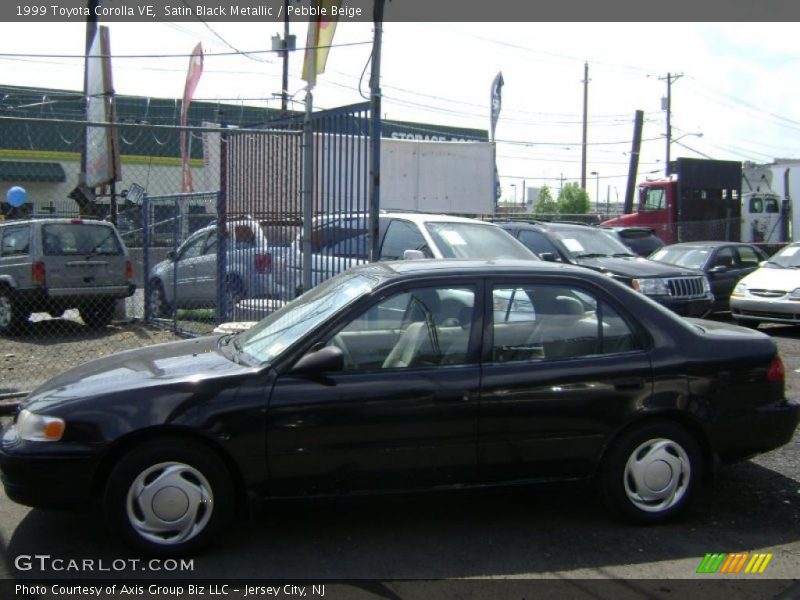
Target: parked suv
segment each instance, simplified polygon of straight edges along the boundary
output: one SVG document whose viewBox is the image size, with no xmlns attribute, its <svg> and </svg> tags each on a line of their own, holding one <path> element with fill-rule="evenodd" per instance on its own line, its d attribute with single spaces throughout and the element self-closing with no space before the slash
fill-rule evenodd
<svg viewBox="0 0 800 600">
<path fill-rule="evenodd" d="M 166 317 L 176 308 L 214 307 L 217 303 L 217 255 L 218 251 L 217 228 L 216 222 L 193 233 L 178 247 L 177 251 L 168 253 L 166 258 L 151 269 L 149 277 L 149 292 L 151 309 L 155 317 Z M 285 295 L 283 289 L 273 278 L 273 253 L 260 224 L 252 218 L 229 219 L 226 224 L 227 240 L 225 277 L 223 282 L 226 306 L 230 311 L 240 299 Z"/>
<path fill-rule="evenodd" d="M 379 249 L 378 256 L 380 260 L 398 260 L 406 258 L 468 258 L 479 259 L 498 258 L 537 260 L 537 256 L 494 224 L 478 220 L 447 215 L 396 211 L 379 214 Z M 312 234 L 312 288 L 326 279 L 356 265 L 366 262 L 368 257 L 368 219 L 364 213 L 320 217 L 314 222 Z M 301 237 L 299 234 L 287 253 L 285 261 L 285 277 L 287 292 L 302 289 L 302 250 Z"/>
<path fill-rule="evenodd" d="M 82 319 L 88 326 L 99 327 L 107 325 L 113 317 L 115 301 L 134 294 L 133 268 L 126 248 L 115 227 L 107 222 L 78 219 L 49 219 L 0 222 L 0 333 L 7 334 L 17 332 L 33 312 L 45 312 L 57 317 L 68 309 L 78 309 Z"/>
<path fill-rule="evenodd" d="M 569 223 L 517 222 L 505 222 L 497 224 L 516 237 L 543 260 L 574 264 L 602 272 L 623 282 L 682 316 L 704 316 L 711 311 L 714 300 L 707 277 L 699 270 L 665 264 L 634 255 L 630 249 L 601 229 L 591 226 Z"/>
</svg>

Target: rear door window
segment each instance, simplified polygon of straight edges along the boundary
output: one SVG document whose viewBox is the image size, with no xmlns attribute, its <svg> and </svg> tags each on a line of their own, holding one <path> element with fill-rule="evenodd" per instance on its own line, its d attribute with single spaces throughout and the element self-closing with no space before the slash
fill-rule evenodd
<svg viewBox="0 0 800 600">
<path fill-rule="evenodd" d="M 49 256 L 76 256 L 109 255 L 117 256 L 123 254 L 122 247 L 114 229 L 104 225 L 85 223 L 59 223 L 44 225 L 42 229 L 44 255 Z"/>
<path fill-rule="evenodd" d="M 7 227 L 2 230 L 2 239 L 0 253 L 2 257 L 25 255 L 29 253 L 30 235 L 30 226 L 19 226 L 17 227 Z"/>
</svg>

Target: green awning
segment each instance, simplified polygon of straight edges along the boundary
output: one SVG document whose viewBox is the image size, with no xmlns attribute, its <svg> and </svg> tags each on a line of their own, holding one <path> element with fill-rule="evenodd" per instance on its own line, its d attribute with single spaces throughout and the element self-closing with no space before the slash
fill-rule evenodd
<svg viewBox="0 0 800 600">
<path fill-rule="evenodd" d="M 0 160 L 0 181 L 13 183 L 32 182 L 63 182 L 67 179 L 64 170 L 60 163 L 54 162 L 20 161 L 14 161 Z"/>
</svg>

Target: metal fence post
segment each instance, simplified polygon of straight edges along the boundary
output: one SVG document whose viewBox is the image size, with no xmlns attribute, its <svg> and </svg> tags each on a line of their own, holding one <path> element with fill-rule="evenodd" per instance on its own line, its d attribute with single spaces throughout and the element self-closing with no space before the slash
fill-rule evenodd
<svg viewBox="0 0 800 600">
<path fill-rule="evenodd" d="M 149 196 L 145 194 L 140 208 L 143 212 L 141 220 L 143 227 L 142 237 L 143 271 L 142 275 L 143 281 L 144 305 L 144 320 L 148 323 L 152 321 L 151 285 L 149 273 L 150 269 L 150 233 L 149 229 L 150 225 L 150 216 L 149 218 L 150 207 Z"/>
<path fill-rule="evenodd" d="M 216 272 L 217 290 L 217 308 L 216 323 L 219 324 L 227 320 L 228 310 L 225 289 L 225 274 L 227 270 L 227 245 L 226 241 L 227 223 L 228 174 L 227 170 L 228 136 L 224 129 L 220 135 L 220 188 L 216 196 L 217 228 L 217 268 Z"/>
<path fill-rule="evenodd" d="M 313 106 L 313 96 L 309 88 L 306 97 L 306 110 L 303 125 L 303 184 L 302 197 L 303 201 L 302 260 L 303 291 L 309 290 L 312 286 L 312 249 L 311 238 L 312 234 L 313 202 L 314 167 L 313 150 L 313 132 L 311 118 Z"/>
</svg>

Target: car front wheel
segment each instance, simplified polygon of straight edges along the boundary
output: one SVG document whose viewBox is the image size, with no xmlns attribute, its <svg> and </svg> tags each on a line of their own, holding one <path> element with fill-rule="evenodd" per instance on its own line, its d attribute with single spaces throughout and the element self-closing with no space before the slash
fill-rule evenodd
<svg viewBox="0 0 800 600">
<path fill-rule="evenodd" d="M 633 520 L 644 523 L 651 523 L 663 521 L 682 511 L 690 501 L 702 477 L 702 462 L 700 449 L 696 441 L 685 429 L 674 423 L 666 421 L 657 421 L 638 426 L 624 434 L 611 448 L 605 460 L 601 476 L 606 500 L 614 507 Z"/>
<path fill-rule="evenodd" d="M 221 531 L 232 515 L 234 504 L 234 492 L 231 477 L 223 461 L 213 452 L 201 444 L 190 440 L 171 439 L 138 446 L 124 455 L 111 472 L 106 487 L 104 504 L 107 521 L 128 543 L 150 555 L 161 556 L 177 556 L 198 550 L 213 540 Z"/>
<path fill-rule="evenodd" d="M 171 308 L 166 296 L 163 285 L 160 280 L 154 280 L 150 286 L 150 301 L 152 313 L 152 316 L 156 318 L 166 318 L 171 316 Z"/>
</svg>

